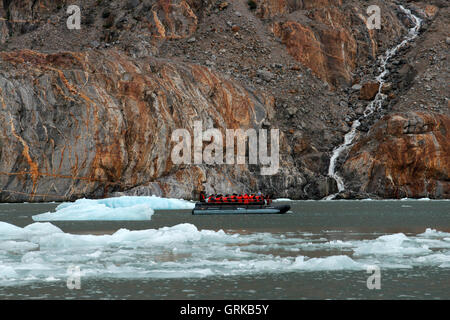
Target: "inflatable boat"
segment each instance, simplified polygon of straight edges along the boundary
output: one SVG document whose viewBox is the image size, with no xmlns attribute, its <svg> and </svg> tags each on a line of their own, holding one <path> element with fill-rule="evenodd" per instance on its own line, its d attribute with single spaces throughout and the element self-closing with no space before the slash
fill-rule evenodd
<svg viewBox="0 0 450 320">
<path fill-rule="evenodd" d="M 282 214 L 287 213 L 290 209 L 290 205 L 273 205 L 269 197 L 267 197 L 260 195 L 249 195 L 213 196 L 207 198 L 202 194 L 200 201 L 196 203 L 192 213 L 194 215 L 206 215 L 229 214 Z"/>
</svg>

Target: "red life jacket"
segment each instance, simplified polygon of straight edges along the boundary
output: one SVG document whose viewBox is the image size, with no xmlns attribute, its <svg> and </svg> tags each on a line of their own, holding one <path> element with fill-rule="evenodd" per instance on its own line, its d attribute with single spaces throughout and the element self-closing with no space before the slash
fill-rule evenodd
<svg viewBox="0 0 450 320">
<path fill-rule="evenodd" d="M 238 195 L 237 197 L 237 201 L 240 203 L 244 202 L 243 201 L 243 196 L 242 195 Z"/>
</svg>

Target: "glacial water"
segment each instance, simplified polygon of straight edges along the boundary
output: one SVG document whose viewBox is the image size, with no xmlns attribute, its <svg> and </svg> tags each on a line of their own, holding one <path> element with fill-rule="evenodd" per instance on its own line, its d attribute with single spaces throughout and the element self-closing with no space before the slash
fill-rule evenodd
<svg viewBox="0 0 450 320">
<path fill-rule="evenodd" d="M 193 216 L 189 210 L 155 210 L 150 219 L 126 221 L 65 221 L 35 222 L 31 216 L 54 210 L 58 204 L 0 204 L 0 299 L 278 299 L 450 299 L 450 201 L 412 200 L 392 201 L 297 201 L 291 202 L 292 212 L 285 215 Z M 366 271 L 374 266 L 380 269 L 380 289 L 367 289 L 367 279 L 372 275 Z M 68 282 L 79 275 L 80 289 L 68 287 Z M 130 207 L 136 209 L 134 203 L 129 203 Z"/>
</svg>

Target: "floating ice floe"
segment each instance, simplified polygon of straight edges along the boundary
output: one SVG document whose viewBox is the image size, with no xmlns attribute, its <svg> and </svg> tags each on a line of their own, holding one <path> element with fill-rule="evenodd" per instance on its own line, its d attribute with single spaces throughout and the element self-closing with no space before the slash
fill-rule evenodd
<svg viewBox="0 0 450 320">
<path fill-rule="evenodd" d="M 420 237 L 434 238 L 436 237 L 440 238 L 441 237 L 450 237 L 450 233 L 442 232 L 436 230 L 431 228 L 427 228 L 425 232 L 417 235 Z M 445 238 L 444 239 L 445 241 Z"/>
<path fill-rule="evenodd" d="M 293 269 L 305 270 L 314 271 L 326 271 L 349 270 L 360 270 L 365 269 L 365 265 L 354 261 L 353 259 L 345 255 L 340 255 L 336 256 L 331 256 L 323 258 L 313 258 L 306 260 L 304 256 L 300 256 L 296 258 L 292 266 Z"/>
<path fill-rule="evenodd" d="M 427 197 L 421 198 L 410 198 L 404 197 L 406 198 L 401 198 L 400 201 L 448 201 L 448 199 L 431 199 Z M 391 200 L 395 200 L 397 199 L 393 199 Z"/>
<path fill-rule="evenodd" d="M 374 240 L 366 240 L 361 242 L 357 244 L 357 246 L 354 250 L 355 255 L 363 256 L 364 255 L 388 255 L 392 256 L 401 255 L 417 255 L 431 253 L 431 251 L 427 245 L 419 242 L 410 240 L 407 236 L 402 233 L 398 233 L 396 234 L 381 236 Z"/>
<path fill-rule="evenodd" d="M 194 204 L 185 200 L 166 198 L 162 198 L 154 196 L 148 196 L 144 197 L 136 196 L 124 196 L 120 197 L 110 198 L 96 200 L 86 199 L 80 199 L 73 202 L 66 202 L 61 204 L 56 208 L 56 212 L 49 212 L 33 216 L 33 221 L 65 221 L 100 220 L 150 220 L 155 210 L 193 209 Z"/>
<path fill-rule="evenodd" d="M 289 202 L 294 201 L 294 200 L 287 198 L 276 198 L 278 199 L 274 199 L 273 202 Z"/>
</svg>

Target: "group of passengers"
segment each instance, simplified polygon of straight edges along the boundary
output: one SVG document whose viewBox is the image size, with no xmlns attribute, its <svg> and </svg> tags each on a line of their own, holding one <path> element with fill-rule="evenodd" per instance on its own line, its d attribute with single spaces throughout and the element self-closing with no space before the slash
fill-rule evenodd
<svg viewBox="0 0 450 320">
<path fill-rule="evenodd" d="M 265 204 L 265 203 L 269 204 L 271 201 L 269 196 L 265 196 L 260 193 L 256 194 L 244 194 L 240 195 L 233 193 L 235 194 L 229 195 L 215 194 L 210 196 L 206 198 L 204 194 L 201 195 L 201 201 L 211 203 L 233 203 L 254 204 Z"/>
</svg>

